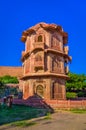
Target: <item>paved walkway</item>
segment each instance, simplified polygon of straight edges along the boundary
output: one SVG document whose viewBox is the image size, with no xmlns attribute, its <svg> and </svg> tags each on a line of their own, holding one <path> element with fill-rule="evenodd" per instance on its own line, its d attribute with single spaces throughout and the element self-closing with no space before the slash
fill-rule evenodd
<svg viewBox="0 0 86 130">
<path fill-rule="evenodd" d="M 56 113 L 51 116 L 51 119 L 46 119 L 45 121 L 45 119 L 37 121 L 34 122 L 38 123 L 33 126 L 25 127 L 24 128 L 18 127 L 9 126 L 9 127 L 4 126 L 0 126 L 0 130 L 86 130 L 86 114 L 75 114 L 68 112 L 58 112 L 60 113 Z"/>
</svg>

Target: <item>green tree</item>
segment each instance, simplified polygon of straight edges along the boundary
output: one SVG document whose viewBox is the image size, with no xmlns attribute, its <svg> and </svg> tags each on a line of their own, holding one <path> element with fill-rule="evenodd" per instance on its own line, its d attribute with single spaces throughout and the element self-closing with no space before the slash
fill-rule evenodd
<svg viewBox="0 0 86 130">
<path fill-rule="evenodd" d="M 0 79 L 0 98 L 1 98 L 4 92 L 5 88 L 4 84 Z"/>
<path fill-rule="evenodd" d="M 78 74 L 70 73 L 67 75 L 71 78 L 66 82 L 66 87 L 67 91 L 76 90 L 81 90 L 86 89 L 86 75 L 82 74 Z"/>
<path fill-rule="evenodd" d="M 68 75 L 71 78 L 66 82 L 66 90 L 67 92 L 75 92 L 77 94 L 77 96 L 79 96 L 79 97 L 81 96 L 84 97 L 86 95 L 85 93 L 86 93 L 86 75 L 83 74 L 75 74 L 75 73 L 72 73 L 70 72 L 70 73 L 68 73 Z M 69 94 L 69 93 L 68 93 Z M 71 93 L 70 94 L 71 94 Z"/>
<path fill-rule="evenodd" d="M 15 83 L 19 83 L 17 77 L 13 77 L 9 75 L 5 75 L 7 76 L 0 77 L 0 81 L 1 81 L 5 84 L 12 83 L 17 84 Z"/>
</svg>

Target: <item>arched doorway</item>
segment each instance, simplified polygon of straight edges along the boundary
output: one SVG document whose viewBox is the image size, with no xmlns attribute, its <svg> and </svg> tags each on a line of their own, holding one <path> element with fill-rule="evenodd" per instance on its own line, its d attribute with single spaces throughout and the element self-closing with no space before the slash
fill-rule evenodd
<svg viewBox="0 0 86 130">
<path fill-rule="evenodd" d="M 38 85 L 36 88 L 36 94 L 41 97 L 44 97 L 44 93 L 43 86 L 42 85 Z"/>
</svg>

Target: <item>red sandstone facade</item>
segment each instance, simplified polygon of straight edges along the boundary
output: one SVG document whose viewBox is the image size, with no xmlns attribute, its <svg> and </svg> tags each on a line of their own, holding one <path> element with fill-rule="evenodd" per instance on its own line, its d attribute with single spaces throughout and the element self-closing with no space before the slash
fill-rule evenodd
<svg viewBox="0 0 86 130">
<path fill-rule="evenodd" d="M 55 100 L 64 99 L 66 98 L 65 81 L 69 78 L 66 74 L 68 73 L 68 62 L 71 61 L 71 57 L 69 56 L 68 55 L 69 48 L 66 45 L 68 39 L 68 35 L 67 33 L 63 31 L 62 27 L 55 24 L 52 24 L 40 23 L 30 28 L 23 32 L 21 40 L 25 43 L 25 51 L 22 52 L 22 59 L 21 57 L 23 64 L 23 75 L 21 79 L 23 83 L 23 98 L 26 99 L 36 94 L 41 97 L 47 100 L 52 100 L 57 99 Z"/>
</svg>

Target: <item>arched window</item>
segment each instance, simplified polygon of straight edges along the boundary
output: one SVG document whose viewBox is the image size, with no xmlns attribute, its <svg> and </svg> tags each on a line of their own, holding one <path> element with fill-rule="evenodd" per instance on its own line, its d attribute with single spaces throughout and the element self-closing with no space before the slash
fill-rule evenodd
<svg viewBox="0 0 86 130">
<path fill-rule="evenodd" d="M 35 60 L 36 61 L 42 61 L 42 59 L 41 55 L 36 55 Z"/>
<path fill-rule="evenodd" d="M 42 85 L 38 85 L 36 89 L 36 94 L 41 97 L 45 96 L 44 95 L 43 85 L 42 87 Z"/>
<path fill-rule="evenodd" d="M 39 35 L 37 40 L 39 41 L 37 42 L 42 42 L 43 41 L 42 36 L 43 35 Z"/>
</svg>

